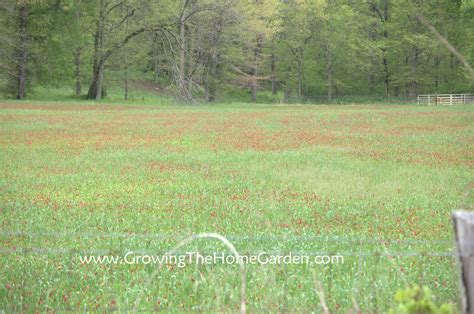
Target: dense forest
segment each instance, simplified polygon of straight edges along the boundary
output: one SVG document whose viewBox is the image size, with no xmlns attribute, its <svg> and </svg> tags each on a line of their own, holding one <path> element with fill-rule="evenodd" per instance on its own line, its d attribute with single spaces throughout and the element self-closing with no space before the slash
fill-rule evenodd
<svg viewBox="0 0 474 314">
<path fill-rule="evenodd" d="M 109 86 L 121 87 L 126 100 L 129 87 L 140 84 L 191 103 L 197 100 L 221 101 L 233 93 L 241 93 L 249 101 L 256 101 L 259 94 L 273 95 L 282 99 L 313 97 L 323 97 L 328 100 L 347 95 L 375 95 L 383 97 L 412 96 L 422 93 L 457 93 L 473 91 L 474 83 L 464 63 L 474 64 L 474 0 L 305 0 L 244 0 L 240 1 L 218 0 L 2 0 L 0 6 L 1 43 L 0 50 L 0 81 L 2 92 L 9 97 L 23 99 L 37 86 L 68 86 L 77 97 L 96 99 L 105 98 Z M 454 47 L 465 60 L 458 59 L 448 46 Z"/>
</svg>

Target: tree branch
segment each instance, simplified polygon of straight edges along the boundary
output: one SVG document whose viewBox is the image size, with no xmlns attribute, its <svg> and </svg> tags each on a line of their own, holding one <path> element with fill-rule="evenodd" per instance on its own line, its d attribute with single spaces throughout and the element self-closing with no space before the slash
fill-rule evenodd
<svg viewBox="0 0 474 314">
<path fill-rule="evenodd" d="M 105 14 L 106 17 L 109 14 L 115 9 L 119 7 L 124 4 L 124 1 L 122 1 L 114 5 L 110 8 L 109 8 Z"/>
<path fill-rule="evenodd" d="M 377 14 L 382 22 L 385 22 L 385 18 L 384 17 L 380 11 L 377 5 L 371 1 L 368 1 L 368 3 L 371 7 L 373 11 Z"/>
<path fill-rule="evenodd" d="M 456 48 L 454 48 L 444 36 L 439 33 L 436 29 L 421 13 L 417 13 L 416 18 L 435 35 L 440 42 L 447 47 L 449 51 L 461 61 L 468 72 L 469 72 L 473 79 L 474 79 L 474 71 L 470 64 L 469 63 L 465 58 L 465 57 L 458 52 Z"/>
<path fill-rule="evenodd" d="M 126 45 L 132 38 L 146 31 L 146 28 L 142 27 L 128 34 L 121 42 L 117 43 L 111 48 L 106 51 L 104 55 L 104 60 L 108 59 L 113 53 L 114 52 L 119 49 Z"/>
</svg>

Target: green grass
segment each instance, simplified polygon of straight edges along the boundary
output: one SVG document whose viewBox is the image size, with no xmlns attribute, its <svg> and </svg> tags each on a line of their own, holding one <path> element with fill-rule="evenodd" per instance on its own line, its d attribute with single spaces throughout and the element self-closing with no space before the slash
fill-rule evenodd
<svg viewBox="0 0 474 314">
<path fill-rule="evenodd" d="M 339 254 L 345 256 L 344 265 L 250 265 L 247 270 L 247 307 L 251 312 L 272 311 L 320 311 L 320 301 L 316 293 L 318 282 L 322 284 L 327 304 L 332 311 L 345 312 L 358 306 L 364 312 L 384 312 L 391 306 L 396 290 L 414 284 L 430 286 L 439 302 L 458 302 L 458 277 L 449 212 L 459 207 L 472 208 L 474 111 L 472 107 L 362 106 L 301 106 L 236 104 L 205 106 L 153 106 L 151 100 L 139 105 L 117 102 L 109 103 L 54 101 L 8 102 L 1 103 L 1 197 L 0 310 L 21 312 L 41 311 L 130 310 L 137 297 L 144 291 L 140 309 L 148 311 L 237 311 L 240 297 L 239 268 L 235 265 L 189 265 L 182 269 L 170 266 L 161 269 L 150 287 L 144 285 L 156 267 L 149 265 L 84 265 L 79 262 L 79 256 L 90 254 L 122 255 L 131 250 L 157 254 L 164 253 L 189 235 L 204 232 L 216 232 L 228 237 L 241 253 L 278 252 Z M 185 250 L 228 251 L 222 244 L 212 240 L 199 240 L 187 246 Z"/>
<path fill-rule="evenodd" d="M 37 86 L 29 91 L 28 96 L 28 103 L 39 103 L 43 102 L 54 103 L 108 104 L 122 104 L 122 105 L 139 103 L 142 105 L 158 105 L 162 106 L 177 105 L 177 103 L 173 98 L 146 90 L 130 87 L 129 90 L 128 101 L 124 100 L 124 92 L 121 86 L 112 85 L 107 88 L 107 97 L 98 101 L 85 99 L 85 96 L 78 97 L 74 95 L 73 89 L 69 87 L 41 86 Z M 17 100 L 11 100 L 12 95 L 9 95 L 10 99 L 3 100 L 6 102 L 16 102 Z M 87 86 L 83 86 L 83 93 L 87 92 Z"/>
</svg>

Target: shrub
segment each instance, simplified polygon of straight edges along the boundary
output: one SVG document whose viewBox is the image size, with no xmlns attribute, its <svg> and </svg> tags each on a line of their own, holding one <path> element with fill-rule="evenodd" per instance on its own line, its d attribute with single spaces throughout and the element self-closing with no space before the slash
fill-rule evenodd
<svg viewBox="0 0 474 314">
<path fill-rule="evenodd" d="M 457 312 L 452 303 L 445 303 L 438 307 L 434 302 L 434 297 L 430 289 L 426 287 L 421 287 L 416 285 L 410 288 L 398 290 L 395 296 L 396 306 L 389 311 L 390 314 L 426 314 L 430 313 L 437 314 L 451 314 Z"/>
</svg>

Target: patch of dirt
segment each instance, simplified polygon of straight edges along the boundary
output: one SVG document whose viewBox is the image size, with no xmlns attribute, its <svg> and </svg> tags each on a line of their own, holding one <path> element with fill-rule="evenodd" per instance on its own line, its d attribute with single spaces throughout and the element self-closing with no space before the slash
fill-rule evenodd
<svg viewBox="0 0 474 314">
<path fill-rule="evenodd" d="M 163 86 L 157 83 L 147 81 L 143 80 L 130 80 L 129 82 L 129 86 L 133 88 L 150 92 L 160 95 L 169 95 L 169 92 L 166 87 Z"/>
</svg>

